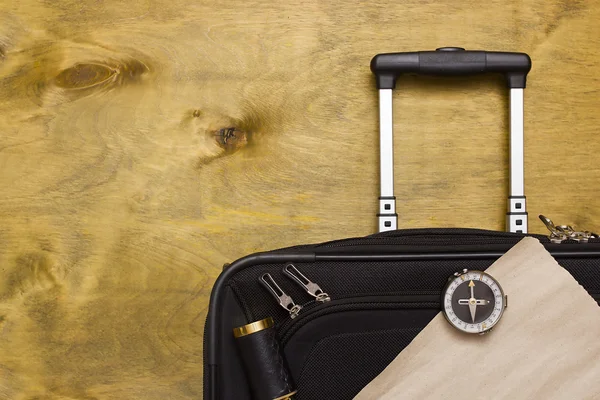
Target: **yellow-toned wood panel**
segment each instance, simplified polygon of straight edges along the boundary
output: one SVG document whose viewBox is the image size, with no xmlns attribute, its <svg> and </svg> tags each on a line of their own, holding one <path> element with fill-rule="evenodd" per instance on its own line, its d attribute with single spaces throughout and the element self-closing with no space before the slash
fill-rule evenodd
<svg viewBox="0 0 600 400">
<path fill-rule="evenodd" d="M 368 66 L 372 56 L 380 52 L 422 50 L 445 46 L 529 52 L 534 62 L 525 96 L 526 187 L 532 232 L 545 232 L 535 216 L 543 212 L 558 222 L 600 231 L 599 141 L 600 69 L 600 4 L 595 1 L 387 1 L 383 2 L 265 1 L 55 1 L 0 1 L 0 396 L 4 399 L 179 399 L 202 398 L 202 334 L 210 290 L 223 264 L 254 251 L 372 233 L 376 228 L 378 165 L 377 94 Z M 507 189 L 507 93 L 500 77 L 450 79 L 402 77 L 395 92 L 396 184 L 401 227 L 459 226 L 503 229 Z"/>
</svg>

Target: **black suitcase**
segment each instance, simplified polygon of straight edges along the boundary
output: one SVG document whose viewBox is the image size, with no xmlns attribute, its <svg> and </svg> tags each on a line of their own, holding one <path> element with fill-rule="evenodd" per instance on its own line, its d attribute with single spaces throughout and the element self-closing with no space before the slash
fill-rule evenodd
<svg viewBox="0 0 600 400">
<path fill-rule="evenodd" d="M 208 400 L 251 400 L 251 392 L 233 334 L 234 328 L 269 317 L 273 318 L 280 345 L 298 391 L 295 400 L 351 399 L 396 357 L 441 309 L 440 295 L 449 276 L 463 269 L 484 270 L 527 233 L 527 216 L 523 186 L 523 91 L 531 63 L 527 54 L 473 51 L 456 48 L 444 48 L 433 51 L 376 55 L 370 65 L 377 78 L 380 100 L 381 188 L 378 235 L 305 245 L 250 255 L 226 266 L 213 288 L 204 335 L 204 398 Z M 395 200 L 393 192 L 392 125 L 392 90 L 399 75 L 403 73 L 446 75 L 474 74 L 484 72 L 505 73 L 510 91 L 511 124 L 510 193 L 508 200 L 507 232 L 455 228 L 396 230 Z M 553 255 L 600 304 L 600 240 L 593 233 L 572 231 L 570 227 L 553 227 L 548 223 L 553 232 L 551 236 L 535 235 Z M 283 304 L 279 304 L 261 279 L 274 288 Z M 296 282 L 289 274 L 297 276 Z"/>
</svg>

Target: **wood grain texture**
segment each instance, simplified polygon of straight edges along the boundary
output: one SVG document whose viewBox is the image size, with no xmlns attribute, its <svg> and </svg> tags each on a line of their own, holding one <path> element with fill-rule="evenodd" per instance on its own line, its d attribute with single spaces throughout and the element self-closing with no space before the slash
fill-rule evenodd
<svg viewBox="0 0 600 400">
<path fill-rule="evenodd" d="M 600 4 L 596 1 L 386 1 L 382 2 L 266 1 L 53 1 L 0 1 L 0 368 L 0 399 L 22 400 L 89 399 L 190 399 L 202 397 L 202 334 L 210 290 L 223 264 L 254 251 L 372 233 L 376 228 L 378 159 L 377 94 L 368 66 L 372 56 L 380 52 L 431 49 L 442 46 L 528 52 L 535 61 L 526 92 L 526 180 L 531 232 L 545 231 L 535 216 L 541 212 L 560 222 L 600 231 L 599 118 L 600 94 Z M 459 226 L 503 229 L 507 183 L 507 96 L 500 78 L 450 80 L 402 78 L 395 93 L 396 183 L 401 227 Z"/>
</svg>

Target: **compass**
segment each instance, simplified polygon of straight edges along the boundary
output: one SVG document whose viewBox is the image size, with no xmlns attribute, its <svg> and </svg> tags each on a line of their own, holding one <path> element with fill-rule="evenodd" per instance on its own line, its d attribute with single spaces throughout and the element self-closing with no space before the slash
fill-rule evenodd
<svg viewBox="0 0 600 400">
<path fill-rule="evenodd" d="M 451 276 L 442 294 L 443 313 L 450 324 L 462 332 L 483 334 L 488 332 L 498 323 L 507 305 L 507 298 L 497 280 L 485 272 L 466 269 Z"/>
</svg>

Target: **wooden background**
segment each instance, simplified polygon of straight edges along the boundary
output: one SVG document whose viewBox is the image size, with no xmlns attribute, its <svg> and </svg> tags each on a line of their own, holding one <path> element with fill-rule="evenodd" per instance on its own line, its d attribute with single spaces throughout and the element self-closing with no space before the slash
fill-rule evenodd
<svg viewBox="0 0 600 400">
<path fill-rule="evenodd" d="M 1 0 L 0 15 L 0 398 L 15 400 L 94 399 L 196 399 L 202 397 L 202 337 L 209 292 L 223 264 L 254 251 L 372 233 L 376 228 L 378 158 L 377 93 L 368 66 L 372 56 L 380 52 L 422 50 L 445 46 L 529 52 L 534 62 L 526 94 L 526 187 L 532 232 L 545 232 L 536 214 L 591 230 L 600 230 L 600 140 L 600 2 L 592 0 L 402 1 L 183 1 Z M 500 77 L 451 80 L 402 78 L 395 93 L 396 183 L 401 227 L 459 226 L 503 229 L 507 185 L 507 96 Z"/>
</svg>

